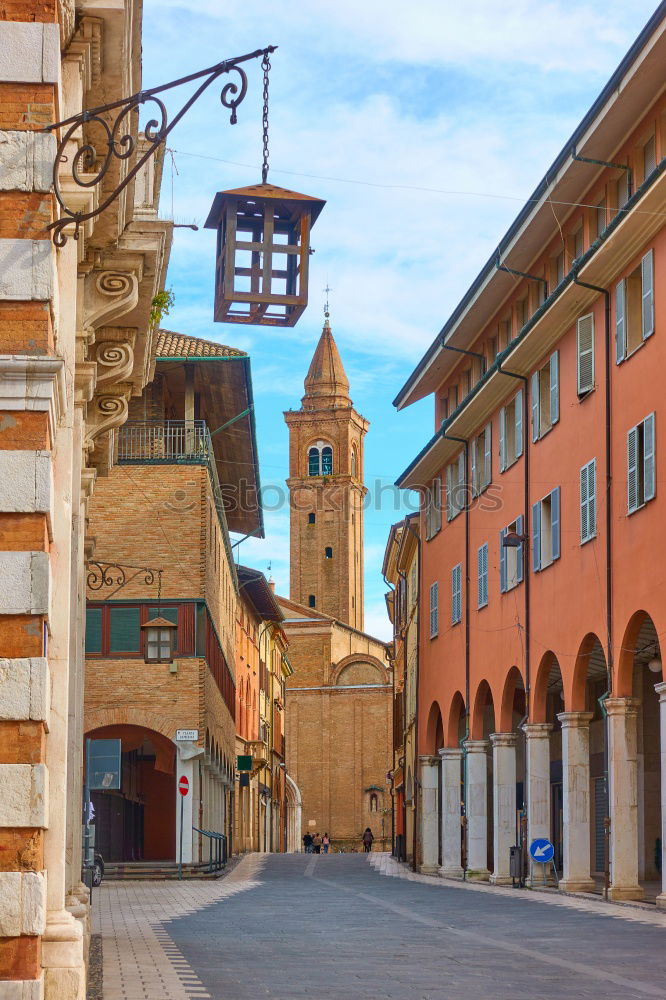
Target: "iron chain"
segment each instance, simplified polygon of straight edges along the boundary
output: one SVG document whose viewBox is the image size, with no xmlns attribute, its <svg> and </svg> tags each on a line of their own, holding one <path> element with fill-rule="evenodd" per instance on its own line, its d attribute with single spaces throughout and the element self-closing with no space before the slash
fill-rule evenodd
<svg viewBox="0 0 666 1000">
<path fill-rule="evenodd" d="M 262 175 L 262 183 L 266 183 L 268 174 L 269 164 L 269 139 L 268 130 L 269 126 L 268 115 L 269 83 L 269 73 L 271 66 L 268 52 L 265 52 L 262 60 L 263 78 L 263 152 Z"/>
</svg>

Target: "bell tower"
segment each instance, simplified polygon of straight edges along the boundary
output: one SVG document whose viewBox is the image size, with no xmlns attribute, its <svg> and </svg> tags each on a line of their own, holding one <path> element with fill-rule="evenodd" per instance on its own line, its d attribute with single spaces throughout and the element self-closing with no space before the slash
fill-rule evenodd
<svg viewBox="0 0 666 1000">
<path fill-rule="evenodd" d="M 331 330 L 327 310 L 324 326 L 304 383 L 305 392 L 300 410 L 288 410 L 284 416 L 289 429 L 290 449 L 288 489 L 290 494 L 290 599 L 329 615 L 362 631 L 364 624 L 363 500 L 367 491 L 364 485 L 364 440 L 369 424 L 354 408 L 349 393 L 349 383 Z"/>
</svg>

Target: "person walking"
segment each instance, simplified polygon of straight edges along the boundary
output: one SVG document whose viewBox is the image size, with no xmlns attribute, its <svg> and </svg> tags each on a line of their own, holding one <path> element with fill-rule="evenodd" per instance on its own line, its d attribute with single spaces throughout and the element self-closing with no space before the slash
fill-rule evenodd
<svg viewBox="0 0 666 1000">
<path fill-rule="evenodd" d="M 365 830 L 362 836 L 362 840 L 365 853 L 371 853 L 372 845 L 374 838 L 371 830 L 368 826 Z"/>
<path fill-rule="evenodd" d="M 303 837 L 303 841 L 305 853 L 310 854 L 313 852 L 313 839 L 312 835 L 307 831 Z"/>
<path fill-rule="evenodd" d="M 319 833 L 317 832 L 314 837 L 313 841 L 314 847 L 314 854 L 321 854 L 322 839 Z"/>
<path fill-rule="evenodd" d="M 328 855 L 330 844 L 330 839 L 326 831 L 322 839 L 323 853 Z"/>
</svg>

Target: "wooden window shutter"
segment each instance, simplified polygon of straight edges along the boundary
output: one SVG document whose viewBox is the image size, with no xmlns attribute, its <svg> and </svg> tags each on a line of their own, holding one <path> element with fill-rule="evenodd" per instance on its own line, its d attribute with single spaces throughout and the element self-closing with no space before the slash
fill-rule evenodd
<svg viewBox="0 0 666 1000">
<path fill-rule="evenodd" d="M 532 505 L 532 568 L 534 572 L 538 572 L 541 567 L 541 500 Z"/>
<path fill-rule="evenodd" d="M 623 280 L 617 284 L 616 289 L 615 301 L 616 307 L 616 330 L 615 334 L 616 342 L 616 364 L 619 364 L 625 358 L 626 352 L 626 335 L 625 312 L 625 281 Z"/>
<path fill-rule="evenodd" d="M 588 473 L 587 491 L 588 501 L 588 523 L 589 537 L 594 537 L 596 534 L 596 459 L 594 459 L 587 465 Z"/>
<path fill-rule="evenodd" d="M 474 497 L 480 493 L 481 489 L 477 458 L 477 451 L 479 438 L 474 438 L 472 441 L 471 454 L 471 496 Z"/>
<path fill-rule="evenodd" d="M 430 587 L 430 637 L 433 638 L 438 635 L 438 583 L 434 582 Z"/>
<path fill-rule="evenodd" d="M 540 400 L 539 377 L 539 371 L 532 373 L 531 380 L 531 410 L 532 432 L 532 439 L 534 443 L 538 440 L 540 432 Z"/>
<path fill-rule="evenodd" d="M 524 577 L 524 543 L 522 543 L 516 550 L 516 578 L 518 583 L 523 581 Z M 523 536 L 525 531 L 524 524 L 524 518 L 521 514 L 516 521 L 517 533 L 519 536 Z"/>
<path fill-rule="evenodd" d="M 491 483 L 492 479 L 492 423 L 486 425 L 484 432 L 484 458 L 483 487 L 485 488 Z"/>
<path fill-rule="evenodd" d="M 85 654 L 102 654 L 102 608 L 86 608 Z"/>
<path fill-rule="evenodd" d="M 521 456 L 523 452 L 523 390 L 521 389 L 517 394 L 514 401 L 515 411 L 515 457 L 517 458 Z"/>
<path fill-rule="evenodd" d="M 555 350 L 550 358 L 549 367 L 550 410 L 550 420 L 552 426 L 559 421 L 559 351 Z"/>
<path fill-rule="evenodd" d="M 642 294 L 642 337 L 645 339 L 654 333 L 654 284 L 653 261 L 653 251 L 649 250 L 642 259 L 641 264 Z"/>
<path fill-rule="evenodd" d="M 560 510 L 560 505 L 561 493 L 559 485 L 551 493 L 551 537 L 552 559 L 554 561 L 560 558 L 561 546 L 561 538 L 560 523 L 561 519 Z"/>
<path fill-rule="evenodd" d="M 141 648 L 140 619 L 140 609 L 136 607 L 111 607 L 110 612 L 110 653 L 138 653 Z"/>
<path fill-rule="evenodd" d="M 499 543 L 500 541 L 500 591 L 504 594 L 507 590 L 507 568 L 506 549 L 504 545 L 504 539 L 507 533 L 507 529 L 503 528 L 500 532 Z"/>
<path fill-rule="evenodd" d="M 501 472 L 505 471 L 506 467 L 506 408 L 502 407 L 499 414 L 499 463 Z"/>
<path fill-rule="evenodd" d="M 643 422 L 643 500 L 646 501 L 653 499 L 656 491 L 655 464 L 655 414 L 651 413 Z"/>
<path fill-rule="evenodd" d="M 580 470 L 580 530 L 581 544 L 590 538 L 589 521 L 589 488 L 588 465 L 584 465 Z"/>
<path fill-rule="evenodd" d="M 577 326 L 577 391 L 579 395 L 589 392 L 594 388 L 594 317 L 592 313 L 578 319 Z"/>
<path fill-rule="evenodd" d="M 628 509 L 629 513 L 634 511 L 639 507 L 638 484 L 638 428 L 634 427 L 629 430 L 627 438 L 627 491 Z"/>
</svg>

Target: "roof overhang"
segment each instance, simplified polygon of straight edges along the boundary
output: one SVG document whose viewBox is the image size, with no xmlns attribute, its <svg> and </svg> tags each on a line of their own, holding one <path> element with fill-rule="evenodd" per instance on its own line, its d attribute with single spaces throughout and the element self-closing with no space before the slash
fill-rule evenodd
<svg viewBox="0 0 666 1000">
<path fill-rule="evenodd" d="M 259 571 L 237 564 L 236 568 L 239 584 L 239 589 L 252 605 L 260 619 L 277 623 L 282 623 L 284 616 L 276 598 L 264 574 Z"/>
<path fill-rule="evenodd" d="M 518 270 L 528 271 L 531 263 L 556 233 L 553 205 L 570 206 L 567 216 L 605 168 L 573 160 L 572 149 L 589 158 L 611 160 L 646 109 L 656 101 L 665 88 L 663 70 L 666 59 L 666 2 L 662 2 L 627 53 L 599 96 L 554 161 L 500 242 L 498 249 L 486 263 L 394 400 L 394 407 L 401 409 L 434 392 L 461 359 L 441 346 L 443 342 L 462 348 L 471 344 L 516 288 L 513 276 L 496 268 L 497 253 L 503 262 Z"/>
</svg>

